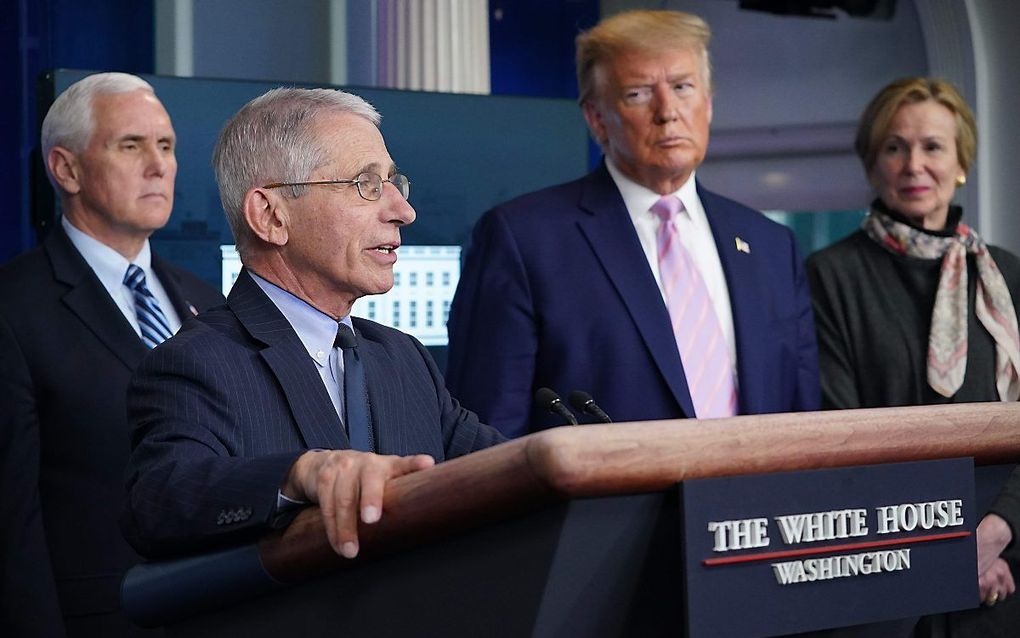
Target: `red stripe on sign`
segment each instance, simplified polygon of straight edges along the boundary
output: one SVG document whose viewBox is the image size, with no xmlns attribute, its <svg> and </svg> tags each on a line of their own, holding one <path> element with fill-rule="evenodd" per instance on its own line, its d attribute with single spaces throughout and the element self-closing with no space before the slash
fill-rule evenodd
<svg viewBox="0 0 1020 638">
<path fill-rule="evenodd" d="M 931 542 L 960 538 L 972 535 L 969 531 L 876 541 L 781 551 L 721 558 L 703 559 L 704 566 L 712 566 L 765 561 L 799 556 L 845 552 L 862 549 Z"/>
</svg>

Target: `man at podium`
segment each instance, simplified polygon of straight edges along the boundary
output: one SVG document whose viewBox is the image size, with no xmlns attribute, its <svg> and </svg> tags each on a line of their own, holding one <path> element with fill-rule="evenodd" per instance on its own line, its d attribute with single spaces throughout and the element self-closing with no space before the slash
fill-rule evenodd
<svg viewBox="0 0 1020 638">
<path fill-rule="evenodd" d="M 133 432 L 127 479 L 128 501 L 122 527 L 129 542 L 147 557 L 162 556 L 248 541 L 289 522 L 302 504 L 319 503 L 332 548 L 351 559 L 359 552 L 357 525 L 380 520 L 385 481 L 496 444 L 504 438 L 451 398 L 433 361 L 421 343 L 401 332 L 348 314 L 356 298 L 390 290 L 402 227 L 415 221 L 415 212 L 407 201 L 410 181 L 398 172 L 378 128 L 379 114 L 363 99 L 339 90 L 275 88 L 247 104 L 227 123 L 216 145 L 213 159 L 221 198 L 244 267 L 224 305 L 206 313 L 147 357 L 133 379 L 128 400 Z"/>
</svg>

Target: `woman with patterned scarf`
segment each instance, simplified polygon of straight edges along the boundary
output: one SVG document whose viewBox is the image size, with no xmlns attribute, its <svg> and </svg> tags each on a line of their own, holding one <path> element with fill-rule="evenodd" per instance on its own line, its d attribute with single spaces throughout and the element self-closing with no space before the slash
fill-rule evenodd
<svg viewBox="0 0 1020 638">
<path fill-rule="evenodd" d="M 1020 395 L 1020 340 L 1017 318 L 1020 295 L 1020 259 L 1005 250 L 987 244 L 961 220 L 963 209 L 950 203 L 957 187 L 962 186 L 976 152 L 977 134 L 973 113 L 955 88 L 941 80 L 909 77 L 886 86 L 868 105 L 860 120 L 854 146 L 877 197 L 859 231 L 808 258 L 808 269 L 817 327 L 823 404 L 829 408 L 857 408 L 983 401 L 1016 401 Z M 978 526 L 978 569 L 982 600 L 990 609 L 923 620 L 934 635 L 1014 635 L 1019 607 L 1017 597 L 1001 602 L 1016 591 L 1009 561 L 1017 568 L 1014 540 L 1020 527 L 1020 470 L 1014 471 L 996 502 Z"/>
</svg>

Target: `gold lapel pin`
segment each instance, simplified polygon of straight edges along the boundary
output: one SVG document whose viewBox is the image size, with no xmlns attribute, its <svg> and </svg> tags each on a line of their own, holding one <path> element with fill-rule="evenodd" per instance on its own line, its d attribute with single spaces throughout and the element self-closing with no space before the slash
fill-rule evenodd
<svg viewBox="0 0 1020 638">
<path fill-rule="evenodd" d="M 748 254 L 751 252 L 749 243 L 746 242 L 739 237 L 735 237 L 735 244 L 737 252 L 742 252 Z"/>
</svg>

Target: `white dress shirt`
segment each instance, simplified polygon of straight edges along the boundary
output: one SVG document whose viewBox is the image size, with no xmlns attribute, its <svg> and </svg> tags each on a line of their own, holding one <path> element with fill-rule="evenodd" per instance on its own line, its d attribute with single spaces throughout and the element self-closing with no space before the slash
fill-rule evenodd
<svg viewBox="0 0 1020 638">
<path fill-rule="evenodd" d="M 117 251 L 75 227 L 65 216 L 61 216 L 61 225 L 72 243 L 95 273 L 118 307 L 141 339 L 141 331 L 138 323 L 135 304 L 132 291 L 123 283 L 129 265 L 133 263 L 143 269 L 147 287 L 157 300 L 172 332 L 176 333 L 181 328 L 181 320 L 158 277 L 151 267 L 151 251 L 148 239 L 132 263 Z"/>
<path fill-rule="evenodd" d="M 714 238 L 702 203 L 697 194 L 695 176 L 694 172 L 675 194 L 685 206 L 675 220 L 681 239 L 704 280 L 729 351 L 731 361 L 736 369 L 736 347 L 731 305 L 727 284 Z M 650 268 L 665 302 L 665 293 L 658 268 L 657 235 L 662 220 L 650 209 L 662 196 L 624 176 L 610 159 L 606 158 L 607 168 L 622 197 L 635 228 Z"/>
</svg>

